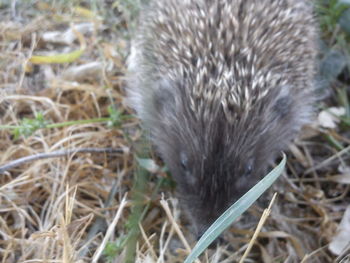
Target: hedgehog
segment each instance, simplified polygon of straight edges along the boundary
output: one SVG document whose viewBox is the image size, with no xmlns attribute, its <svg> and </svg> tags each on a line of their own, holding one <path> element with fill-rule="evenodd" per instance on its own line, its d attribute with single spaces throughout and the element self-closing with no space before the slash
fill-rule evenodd
<svg viewBox="0 0 350 263">
<path fill-rule="evenodd" d="M 132 41 L 130 55 L 128 59 L 127 92 L 127 102 L 136 110 L 157 151 L 168 167 L 177 185 L 176 191 L 180 202 L 199 236 L 234 202 L 258 182 L 269 166 L 297 135 L 303 126 L 312 120 L 313 112 L 317 48 L 317 30 L 314 19 L 313 8 L 308 0 L 153 0 L 141 12 L 139 26 Z"/>
</svg>

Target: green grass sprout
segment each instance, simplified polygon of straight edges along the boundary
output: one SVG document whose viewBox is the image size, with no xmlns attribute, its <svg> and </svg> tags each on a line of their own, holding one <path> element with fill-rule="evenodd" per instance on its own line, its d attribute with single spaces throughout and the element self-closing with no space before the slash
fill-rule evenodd
<svg viewBox="0 0 350 263">
<path fill-rule="evenodd" d="M 283 171 L 286 163 L 286 156 L 287 155 L 283 154 L 283 158 L 281 162 L 273 170 L 251 189 L 229 208 L 215 221 L 203 235 L 197 243 L 191 253 L 186 259 L 183 263 L 190 263 L 194 262 L 197 258 L 209 245 L 243 213 L 274 183 L 279 177 Z"/>
</svg>

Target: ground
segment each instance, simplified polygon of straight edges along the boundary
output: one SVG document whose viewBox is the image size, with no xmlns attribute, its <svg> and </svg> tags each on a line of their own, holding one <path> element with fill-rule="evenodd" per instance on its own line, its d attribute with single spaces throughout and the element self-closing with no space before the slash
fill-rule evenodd
<svg viewBox="0 0 350 263">
<path fill-rule="evenodd" d="M 144 141 L 140 123 L 123 101 L 125 95 L 124 86 L 125 63 L 129 50 L 129 40 L 135 25 L 141 0 L 69 1 L 64 0 L 40 1 L 4 1 L 0 2 L 0 262 L 182 262 L 196 242 L 174 196 L 174 183 L 160 159 L 152 152 L 148 153 L 135 142 Z M 314 123 L 305 128 L 298 139 L 290 147 L 286 169 L 279 181 L 264 196 L 264 200 L 255 204 L 225 233 L 222 245 L 206 250 L 199 262 L 239 262 L 273 193 L 279 194 L 245 262 L 349 262 L 350 210 L 349 205 L 350 163 L 350 110 L 349 103 L 350 89 L 349 60 L 350 42 L 350 2 L 345 0 L 318 0 L 314 11 L 320 25 L 319 88 L 320 98 Z"/>
</svg>

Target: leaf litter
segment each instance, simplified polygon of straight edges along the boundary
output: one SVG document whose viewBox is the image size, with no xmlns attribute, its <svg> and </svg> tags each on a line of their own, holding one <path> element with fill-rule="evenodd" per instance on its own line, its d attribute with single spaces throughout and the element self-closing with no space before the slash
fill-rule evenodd
<svg viewBox="0 0 350 263">
<path fill-rule="evenodd" d="M 119 0 L 115 6 L 106 1 L 95 7 L 76 2 L 67 5 L 42 1 L 18 1 L 16 5 L 11 5 L 5 1 L 0 8 L 0 126 L 19 126 L 24 119 L 34 120 L 39 112 L 50 124 L 109 117 L 112 103 L 118 111 L 117 116 L 131 116 L 112 128 L 104 122 L 78 124 L 60 127 L 38 129 L 26 136 L 22 134 L 15 138 L 12 129 L 0 129 L 0 167 L 14 160 L 38 154 L 85 148 L 112 148 L 121 150 L 113 153 L 72 152 L 59 158 L 40 159 L 24 163 L 0 173 L 0 262 L 124 262 L 127 258 L 127 248 L 124 241 L 129 232 L 128 221 L 134 205 L 131 197 L 136 159 L 134 143 L 142 139 L 140 124 L 123 102 L 124 90 L 125 59 L 129 51 L 128 20 L 133 14 L 124 14 Z M 338 118 L 329 121 L 313 124 L 311 133 L 307 132 L 294 142 L 288 154 L 288 167 L 284 176 L 262 200 L 251 207 L 225 235 L 226 244 L 205 251 L 199 262 L 238 262 L 254 235 L 254 244 L 245 262 L 329 262 L 345 260 L 348 256 L 349 216 L 349 128 Z M 174 200 L 174 188 L 164 166 L 154 153 L 149 158 L 139 158 L 150 174 L 142 199 L 149 206 L 140 225 L 141 232 L 136 241 L 135 262 L 182 262 L 195 242 L 189 224 Z M 255 229 L 275 191 L 279 194 L 258 236 Z M 336 102 L 336 92 L 332 93 L 325 101 L 325 108 L 344 107 Z M 35 56 L 41 56 L 45 63 L 36 65 Z M 160 179 L 165 179 L 159 189 L 155 187 Z M 68 55 L 80 50 L 84 51 L 78 54 Z"/>
</svg>

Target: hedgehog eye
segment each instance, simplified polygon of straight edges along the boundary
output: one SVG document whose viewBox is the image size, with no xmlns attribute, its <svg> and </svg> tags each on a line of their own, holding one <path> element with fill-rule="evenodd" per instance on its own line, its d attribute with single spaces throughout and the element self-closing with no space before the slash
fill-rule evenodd
<svg viewBox="0 0 350 263">
<path fill-rule="evenodd" d="M 195 186 L 196 185 L 196 181 L 195 176 L 192 176 L 191 169 L 190 165 L 191 166 L 188 156 L 183 152 L 181 152 L 180 155 L 180 163 L 182 170 L 182 174 L 184 177 L 187 184 L 191 186 Z"/>
<path fill-rule="evenodd" d="M 245 167 L 244 175 L 246 176 L 250 176 L 252 174 L 253 168 L 253 162 L 252 160 L 248 162 Z"/>
<path fill-rule="evenodd" d="M 276 101 L 276 102 L 274 106 L 274 110 L 277 116 L 281 119 L 287 116 L 291 109 L 292 102 L 289 96 L 285 96 L 280 98 Z"/>
<path fill-rule="evenodd" d="M 180 160 L 181 166 L 184 171 L 187 171 L 188 169 L 188 159 L 185 153 L 181 152 L 183 153 L 180 153 Z"/>
</svg>

